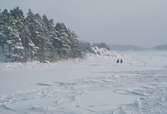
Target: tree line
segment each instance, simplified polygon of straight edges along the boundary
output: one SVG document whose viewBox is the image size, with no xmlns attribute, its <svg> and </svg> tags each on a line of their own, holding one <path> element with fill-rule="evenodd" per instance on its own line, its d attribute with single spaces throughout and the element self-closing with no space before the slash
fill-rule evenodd
<svg viewBox="0 0 167 114">
<path fill-rule="evenodd" d="M 35 60 L 42 62 L 49 61 L 56 61 L 60 59 L 72 58 L 81 57 L 83 56 L 82 51 L 80 47 L 80 43 L 75 32 L 67 28 L 64 23 L 58 23 L 54 24 L 53 20 L 48 18 L 46 15 L 41 16 L 41 15 L 37 13 L 35 14 L 30 10 L 28 10 L 28 12 L 25 16 L 23 12 L 19 7 L 17 7 L 11 10 L 4 9 L 3 11 L 0 11 L 0 55 L 5 57 L 5 61 L 23 61 L 23 62 Z"/>
<path fill-rule="evenodd" d="M 4 58 L 3 59 L 4 62 L 23 62 L 32 61 L 49 62 L 53 62 L 62 59 L 75 58 L 82 57 L 88 53 L 95 53 L 92 47 L 96 47 L 109 49 L 109 46 L 104 43 L 97 43 L 91 44 L 87 42 L 79 41 L 75 32 L 66 27 L 67 26 L 63 23 L 54 23 L 53 19 L 47 19 L 49 18 L 45 15 L 41 15 L 37 13 L 34 13 L 29 9 L 27 14 L 25 15 L 22 10 L 18 7 L 16 7 L 11 10 L 3 9 L 5 10 L 0 10 L 0 59 Z"/>
</svg>

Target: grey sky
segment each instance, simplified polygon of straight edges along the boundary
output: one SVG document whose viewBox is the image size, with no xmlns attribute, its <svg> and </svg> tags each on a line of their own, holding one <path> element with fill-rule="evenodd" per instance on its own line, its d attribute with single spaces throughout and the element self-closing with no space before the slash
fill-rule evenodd
<svg viewBox="0 0 167 114">
<path fill-rule="evenodd" d="M 39 12 L 40 14 L 44 14 L 48 15 L 48 17 L 52 18 L 57 22 L 64 22 L 65 24 L 76 32 L 81 40 L 90 41 L 96 41 L 100 42 L 101 41 L 106 42 L 112 44 L 133 44 L 141 46 L 149 47 L 154 45 L 163 44 L 167 43 L 167 0 L 0 0 L 0 8 L 10 8 L 10 9 L 14 7 L 19 6 L 26 11 L 30 8 L 35 12 Z"/>
</svg>

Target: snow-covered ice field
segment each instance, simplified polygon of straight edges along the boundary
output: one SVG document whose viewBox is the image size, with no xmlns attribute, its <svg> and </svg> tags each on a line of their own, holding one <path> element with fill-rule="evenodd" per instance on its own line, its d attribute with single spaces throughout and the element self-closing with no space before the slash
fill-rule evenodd
<svg viewBox="0 0 167 114">
<path fill-rule="evenodd" d="M 167 52 L 161 51 L 142 51 L 140 52 L 122 52 L 116 55 L 124 59 L 124 64 L 116 64 L 116 60 L 115 56 L 110 57 L 104 56 L 90 56 L 83 60 L 72 60 L 62 61 L 57 63 L 47 64 L 35 63 L 37 62 L 24 64 L 18 63 L 0 63 L 0 114 L 167 114 Z"/>
</svg>

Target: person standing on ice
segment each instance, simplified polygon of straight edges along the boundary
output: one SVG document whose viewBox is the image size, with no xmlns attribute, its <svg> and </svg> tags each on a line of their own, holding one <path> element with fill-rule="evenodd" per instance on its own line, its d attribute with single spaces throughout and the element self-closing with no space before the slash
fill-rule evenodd
<svg viewBox="0 0 167 114">
<path fill-rule="evenodd" d="M 117 59 L 116 63 L 121 63 L 122 64 L 123 63 L 123 59 Z"/>
<path fill-rule="evenodd" d="M 123 63 L 123 59 L 122 60 L 121 58 L 120 63 Z"/>
<path fill-rule="evenodd" d="M 116 63 L 119 63 L 119 59 L 117 59 Z"/>
</svg>

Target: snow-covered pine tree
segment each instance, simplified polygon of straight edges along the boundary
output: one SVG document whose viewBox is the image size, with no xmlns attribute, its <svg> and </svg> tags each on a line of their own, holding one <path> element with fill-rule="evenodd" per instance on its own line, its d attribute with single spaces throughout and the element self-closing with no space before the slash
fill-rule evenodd
<svg viewBox="0 0 167 114">
<path fill-rule="evenodd" d="M 7 40 L 9 36 L 8 37 L 9 31 L 8 27 L 9 23 L 9 15 L 10 15 L 7 9 L 5 9 L 1 12 L 0 17 L 0 45 L 2 49 L 1 53 L 1 57 L 5 59 L 4 61 L 7 61 L 6 54 L 7 56 L 10 52 L 9 46 L 7 42 Z"/>
<path fill-rule="evenodd" d="M 4 55 L 4 50 L 5 52 L 4 48 L 6 37 L 6 35 L 4 33 L 5 28 L 4 19 L 1 11 L 0 13 L 0 57 L 2 58 Z"/>
<path fill-rule="evenodd" d="M 43 15 L 42 19 L 43 23 L 42 21 L 43 24 L 42 27 L 44 31 L 45 37 L 46 35 L 45 44 L 45 57 L 47 61 L 54 61 L 56 54 L 55 56 L 55 52 L 53 44 L 53 38 L 56 37 L 57 37 L 57 35 L 55 31 L 54 26 L 53 20 L 49 20 L 46 15 Z"/>
<path fill-rule="evenodd" d="M 32 44 L 33 42 L 37 48 L 37 54 L 36 52 L 37 60 L 38 58 L 40 62 L 44 62 L 45 60 L 45 43 L 47 42 L 45 42 L 47 38 L 46 39 L 47 35 L 46 36 L 45 32 L 43 28 L 43 24 L 41 16 L 38 14 L 33 14 L 31 11 L 30 9 L 29 12 L 28 12 L 26 20 L 28 21 L 27 26 L 31 35 Z"/>
<path fill-rule="evenodd" d="M 60 39 L 59 37 L 58 39 L 58 32 L 56 31 L 54 23 L 52 19 L 51 20 L 50 19 L 48 23 L 49 25 L 49 29 L 48 27 L 49 31 L 49 36 L 52 47 L 51 50 L 50 57 L 49 57 L 51 61 L 56 61 L 60 59 L 60 57 L 58 53 L 58 47 L 57 49 Z"/>
<path fill-rule="evenodd" d="M 36 46 L 35 43 L 34 38 L 35 40 L 34 31 L 35 30 L 34 27 L 35 29 L 34 24 L 34 20 L 33 22 L 34 15 L 30 9 L 27 14 L 27 15 L 26 19 L 25 17 L 24 28 L 22 32 L 23 43 L 24 49 L 25 58 L 26 62 L 28 60 L 37 60 L 37 53 L 39 49 L 40 48 Z"/>
<path fill-rule="evenodd" d="M 18 30 L 20 26 L 20 24 L 19 26 L 20 20 L 18 20 L 22 17 L 18 16 L 18 15 L 22 14 L 24 20 L 24 17 L 22 12 L 20 14 L 19 11 L 21 11 L 19 8 L 12 9 L 9 13 L 7 9 L 4 10 L 1 15 L 2 16 L 1 21 L 0 27 L 1 37 L 1 42 L 3 42 L 2 46 L 3 48 L 3 52 L 4 52 L 6 57 L 6 61 L 22 61 L 23 57 L 22 50 L 23 52 L 23 47 L 21 42 L 21 38 L 19 34 L 19 30 Z"/>
<path fill-rule="evenodd" d="M 72 50 L 72 57 L 74 58 L 78 57 L 82 57 L 82 51 L 81 53 L 82 50 L 81 49 L 79 39 L 78 41 L 77 36 L 75 32 L 70 30 L 69 28 L 68 30 L 68 37 L 71 42 L 70 41 L 70 45 Z"/>
<path fill-rule="evenodd" d="M 36 47 L 34 43 L 33 43 L 31 39 L 31 35 L 30 31 L 28 27 L 28 23 L 30 23 L 26 21 L 28 20 L 25 20 L 25 24 L 23 29 L 21 33 L 22 35 L 22 43 L 24 47 L 24 60 L 27 61 L 31 61 L 36 59 L 36 57 L 35 59 L 38 47 Z"/>
<path fill-rule="evenodd" d="M 58 53 L 62 56 L 60 57 L 67 58 L 74 56 L 73 55 L 71 45 L 71 39 L 70 41 L 68 30 L 64 23 L 57 23 L 55 28 L 58 34 L 59 39 L 60 39 L 59 43 L 60 47 L 60 52 Z"/>
<path fill-rule="evenodd" d="M 9 19 L 10 23 L 9 27 L 10 31 L 10 35 L 9 40 L 10 40 L 12 44 L 11 43 L 12 54 L 11 59 L 14 59 L 14 61 L 23 61 L 24 57 L 24 48 L 22 44 L 22 37 L 21 32 L 24 27 L 24 15 L 22 10 L 18 7 L 17 7 L 12 10 L 10 10 L 10 21 Z"/>
</svg>

